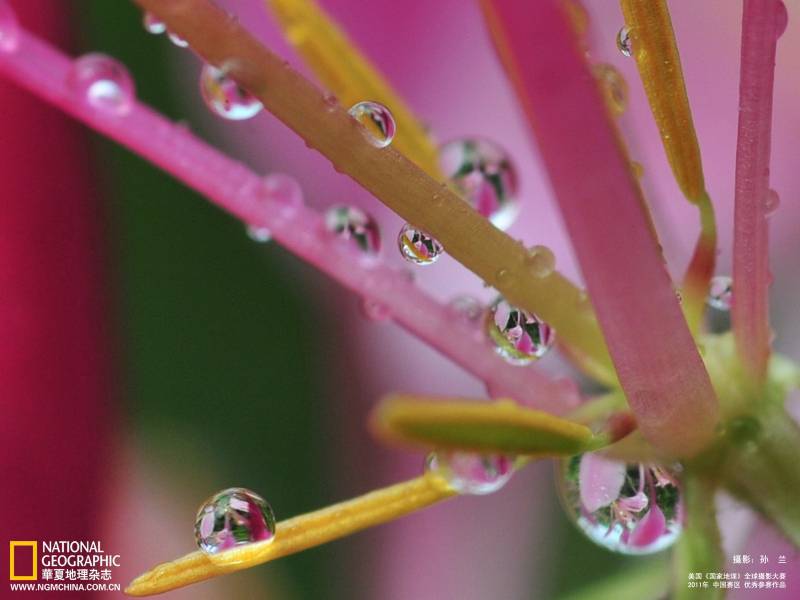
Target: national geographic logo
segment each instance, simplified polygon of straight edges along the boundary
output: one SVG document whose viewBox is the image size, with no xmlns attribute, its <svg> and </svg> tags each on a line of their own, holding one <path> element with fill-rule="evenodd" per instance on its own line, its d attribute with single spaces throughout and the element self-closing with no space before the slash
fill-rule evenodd
<svg viewBox="0 0 800 600">
<path fill-rule="evenodd" d="M 13 581 L 29 581 L 38 579 L 38 541 L 9 541 L 9 579 Z"/>
</svg>

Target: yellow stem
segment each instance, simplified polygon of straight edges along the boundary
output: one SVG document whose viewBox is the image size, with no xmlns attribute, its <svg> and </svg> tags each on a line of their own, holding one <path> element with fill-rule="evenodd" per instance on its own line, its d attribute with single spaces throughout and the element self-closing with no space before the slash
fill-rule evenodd
<svg viewBox="0 0 800 600">
<path fill-rule="evenodd" d="M 701 232 L 695 252 L 684 280 L 684 311 L 692 331 L 696 335 L 702 315 L 709 279 L 713 274 L 716 257 L 716 227 L 712 205 L 705 187 L 700 151 L 694 126 L 682 71 L 680 59 L 666 0 L 621 0 L 622 9 L 631 40 L 632 50 L 669 163 L 679 187 L 687 199 L 700 210 Z"/>
<path fill-rule="evenodd" d="M 275 535 L 271 541 L 245 545 L 214 555 L 197 551 L 175 560 L 159 565 L 132 581 L 125 592 L 135 597 L 161 593 L 208 579 L 248 568 L 346 536 L 363 529 L 393 520 L 457 494 L 443 478 L 430 472 L 420 477 L 369 493 L 360 497 L 278 523 Z"/>
<path fill-rule="evenodd" d="M 262 101 L 266 108 L 303 138 L 307 144 L 329 158 L 337 170 L 351 177 L 407 221 L 423 229 L 441 242 L 450 255 L 503 294 L 508 301 L 539 316 L 555 328 L 562 342 L 609 369 L 613 369 L 604 340 L 585 294 L 557 271 L 538 277 L 533 274 L 526 248 L 490 223 L 445 185 L 433 179 L 393 147 L 378 148 L 370 142 L 363 128 L 341 107 L 327 100 L 324 94 L 256 40 L 237 22 L 208 0 L 135 0 L 141 7 L 157 16 L 172 31 L 186 40 L 210 64 L 224 65 L 231 76 Z"/>
<path fill-rule="evenodd" d="M 438 152 L 425 129 L 401 97 L 368 59 L 348 38 L 346 34 L 324 10 L 313 0 L 264 0 L 276 17 L 289 41 L 295 48 L 323 86 L 337 97 L 345 109 L 363 100 L 377 101 L 390 108 L 397 125 L 397 133 L 393 143 L 400 152 L 412 160 L 432 177 L 442 179 L 438 164 Z"/>
</svg>

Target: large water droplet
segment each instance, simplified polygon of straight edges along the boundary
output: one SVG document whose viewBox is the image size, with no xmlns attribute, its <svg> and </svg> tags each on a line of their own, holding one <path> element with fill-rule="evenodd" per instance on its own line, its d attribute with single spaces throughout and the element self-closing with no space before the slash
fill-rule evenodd
<svg viewBox="0 0 800 600">
<path fill-rule="evenodd" d="M 396 129 L 396 124 L 393 115 L 387 107 L 379 103 L 370 101 L 362 101 L 351 107 L 348 112 L 355 119 L 365 128 L 369 140 L 375 147 L 382 148 L 390 145 L 395 135 Z"/>
<path fill-rule="evenodd" d="M 592 66 L 592 71 L 599 84 L 607 105 L 612 114 L 616 116 L 623 114 L 627 106 L 628 96 L 628 90 L 627 83 L 624 78 L 615 67 L 609 64 L 599 63 Z"/>
<path fill-rule="evenodd" d="M 423 231 L 414 227 L 409 224 L 405 224 L 401 230 L 398 239 L 398 244 L 402 257 L 408 261 L 418 265 L 425 266 L 430 265 L 437 261 L 444 251 L 442 244 L 437 240 Z"/>
<path fill-rule="evenodd" d="M 485 319 L 486 332 L 495 345 L 496 352 L 510 363 L 517 365 L 526 365 L 542 357 L 552 346 L 555 340 L 555 332 L 549 325 L 536 316 L 512 305 L 500 296 L 490 307 Z"/>
<path fill-rule="evenodd" d="M 623 26 L 619 31 L 617 35 L 616 41 L 617 47 L 622 54 L 627 57 L 630 57 L 632 53 L 631 43 L 630 30 L 627 26 Z"/>
<path fill-rule="evenodd" d="M 769 189 L 766 193 L 764 201 L 764 212 L 765 216 L 770 216 L 778 209 L 780 202 L 780 198 L 778 194 L 775 190 Z"/>
<path fill-rule="evenodd" d="M 270 541 L 274 538 L 276 527 L 275 517 L 271 507 L 265 500 L 250 490 L 243 488 L 229 488 L 214 495 L 203 504 L 198 511 L 195 523 L 195 535 L 198 546 L 206 553 L 215 554 L 234 547 L 256 542 Z"/>
<path fill-rule="evenodd" d="M 243 120 L 251 118 L 258 114 L 263 108 L 262 103 L 245 89 L 222 69 L 207 64 L 202 67 L 200 78 L 200 87 L 202 96 L 208 108 L 215 114 L 223 118 L 231 120 Z"/>
<path fill-rule="evenodd" d="M 135 86 L 127 70 L 122 64 L 108 56 L 97 53 L 91 53 L 78 58 L 73 64 L 68 79 L 68 85 L 74 92 L 83 97 L 86 102 L 94 108 L 110 113 L 121 115 L 128 113 L 132 108 L 135 97 Z"/>
<path fill-rule="evenodd" d="M 189 42 L 184 39 L 174 32 L 168 31 L 168 38 L 172 44 L 179 48 L 185 48 L 189 46 Z"/>
<path fill-rule="evenodd" d="M 345 239 L 352 240 L 363 253 L 374 256 L 379 253 L 381 244 L 380 237 L 380 232 L 377 224 L 373 218 L 365 212 L 358 208 L 345 206 L 333 206 L 326 211 L 325 221 L 327 229 Z"/>
<path fill-rule="evenodd" d="M 272 238 L 271 232 L 268 228 L 259 226 L 251 225 L 246 226 L 246 232 L 249 238 L 254 241 L 258 243 L 265 243 L 269 242 Z"/>
<path fill-rule="evenodd" d="M 0 51 L 5 52 L 12 52 L 18 47 L 19 29 L 19 25 L 14 11 L 8 3 L 4 1 L 0 1 Z"/>
<path fill-rule="evenodd" d="M 661 466 L 614 461 L 593 453 L 587 453 L 558 461 L 557 478 L 560 498 L 568 515 L 593 542 L 607 549 L 624 554 L 649 554 L 665 549 L 675 542 L 682 529 L 682 510 L 680 489 L 675 474 Z"/>
<path fill-rule="evenodd" d="M 708 305 L 718 310 L 727 311 L 731 308 L 733 292 L 732 291 L 732 279 L 728 276 L 715 276 L 710 280 L 709 292 L 707 300 Z"/>
<path fill-rule="evenodd" d="M 145 12 L 143 16 L 143 26 L 146 32 L 155 35 L 163 34 L 167 29 L 164 22 L 150 12 Z"/>
<path fill-rule="evenodd" d="M 528 250 L 525 260 L 525 264 L 529 271 L 536 277 L 543 278 L 548 276 L 553 273 L 555 266 L 555 258 L 551 250 L 545 246 L 537 245 Z"/>
<path fill-rule="evenodd" d="M 510 479 L 513 473 L 514 461 L 512 457 L 497 454 L 487 455 L 463 452 L 433 452 L 426 458 L 426 470 L 442 477 L 459 493 L 473 495 L 485 495 L 495 492 L 504 486 Z"/>
<path fill-rule="evenodd" d="M 519 206 L 517 198 L 517 174 L 506 152 L 491 141 L 484 139 L 461 139 L 446 143 L 440 149 L 440 164 L 443 174 L 453 183 L 455 188 L 472 207 L 501 230 L 506 230 L 515 220 L 519 212 Z"/>
</svg>

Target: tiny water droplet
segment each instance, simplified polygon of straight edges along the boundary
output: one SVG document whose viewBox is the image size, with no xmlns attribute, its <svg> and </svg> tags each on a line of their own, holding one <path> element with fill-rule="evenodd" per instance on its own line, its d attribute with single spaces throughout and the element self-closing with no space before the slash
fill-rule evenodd
<svg viewBox="0 0 800 600">
<path fill-rule="evenodd" d="M 486 455 L 463 452 L 435 452 L 428 455 L 426 462 L 426 471 L 439 475 L 446 480 L 451 487 L 461 494 L 476 495 L 485 495 L 498 491 L 509 481 L 513 473 L 514 459 L 508 456 L 499 454 Z"/>
<path fill-rule="evenodd" d="M 265 243 L 269 242 L 272 238 L 271 232 L 268 228 L 264 227 L 257 226 L 251 225 L 246 226 L 246 232 L 249 238 L 254 241 L 260 243 Z"/>
<path fill-rule="evenodd" d="M 518 216 L 519 204 L 516 196 L 518 191 L 518 179 L 516 171 L 507 153 L 495 143 L 478 137 L 477 139 L 458 139 L 442 145 L 439 151 L 439 161 L 443 173 L 472 208 L 488 219 L 493 225 L 502 230 L 508 229 Z"/>
<path fill-rule="evenodd" d="M 683 300 L 683 298 L 682 293 L 680 289 L 676 289 L 674 290 L 675 296 L 679 304 L 682 304 Z"/>
<path fill-rule="evenodd" d="M 245 488 L 229 488 L 214 495 L 203 504 L 198 511 L 195 522 L 195 537 L 199 548 L 207 554 L 215 554 L 234 547 L 257 542 L 273 541 L 276 528 L 275 514 L 269 504 L 257 494 Z"/>
<path fill-rule="evenodd" d="M 545 246 L 537 245 L 528 250 L 525 259 L 525 264 L 528 269 L 535 277 L 542 278 L 547 277 L 553 273 L 555 266 L 555 258 L 551 250 Z"/>
<path fill-rule="evenodd" d="M 776 39 L 781 37 L 785 32 L 787 28 L 789 18 L 787 9 L 785 3 L 781 0 L 779 0 L 776 9 Z"/>
<path fill-rule="evenodd" d="M 663 466 L 615 461 L 593 453 L 587 453 L 558 461 L 557 485 L 562 506 L 569 517 L 590 540 L 607 549 L 621 554 L 640 555 L 655 553 L 671 546 L 677 539 L 682 529 L 682 497 L 676 474 Z"/>
<path fill-rule="evenodd" d="M 426 266 L 435 263 L 443 253 L 444 249 L 441 243 L 437 240 L 423 231 L 412 226 L 407 223 L 402 228 L 398 237 L 398 247 L 404 259 L 417 265 Z"/>
<path fill-rule="evenodd" d="M 89 105 L 99 110 L 118 115 L 126 114 L 131 110 L 135 97 L 135 89 L 133 81 L 127 70 L 122 64 L 108 56 L 97 53 L 90 53 L 79 58 L 73 63 L 67 82 L 73 91 L 82 96 Z"/>
<path fill-rule="evenodd" d="M 707 300 L 708 305 L 718 310 L 727 311 L 731 308 L 733 292 L 732 289 L 732 279 L 728 276 L 715 276 L 710 280 L 709 292 Z"/>
<path fill-rule="evenodd" d="M 19 38 L 19 25 L 13 8 L 3 0 L 0 4 L 0 51 L 5 52 L 12 52 L 17 49 Z"/>
<path fill-rule="evenodd" d="M 485 318 L 485 324 L 486 332 L 495 345 L 495 351 L 508 362 L 515 365 L 526 365 L 542 357 L 552 346 L 555 340 L 555 332 L 550 326 L 535 315 L 522 310 L 510 304 L 502 297 L 498 297 L 490 307 Z"/>
<path fill-rule="evenodd" d="M 477 299 L 471 296 L 465 295 L 454 297 L 448 304 L 448 308 L 460 319 L 467 322 L 474 323 L 478 322 L 485 311 L 484 305 Z"/>
<path fill-rule="evenodd" d="M 362 303 L 361 308 L 365 317 L 373 321 L 384 321 L 391 317 L 391 311 L 388 306 L 376 300 L 367 297 Z"/>
<path fill-rule="evenodd" d="M 189 46 L 188 42 L 177 34 L 171 31 L 167 31 L 168 38 L 172 44 L 179 48 L 185 48 Z"/>
<path fill-rule="evenodd" d="M 640 162 L 634 161 L 630 161 L 630 167 L 631 171 L 636 179 L 639 180 L 643 177 L 644 173 L 644 168 Z"/>
<path fill-rule="evenodd" d="M 592 71 L 599 84 L 607 105 L 612 114 L 616 116 L 623 114 L 627 106 L 628 96 L 628 88 L 627 83 L 623 77 L 616 68 L 609 64 L 599 63 L 592 66 Z"/>
<path fill-rule="evenodd" d="M 164 22 L 150 12 L 145 12 L 143 16 L 143 26 L 146 32 L 155 35 L 159 35 L 165 33 L 167 29 Z"/>
<path fill-rule="evenodd" d="M 508 280 L 510 274 L 507 268 L 500 268 L 496 273 L 497 282 L 501 284 Z"/>
<path fill-rule="evenodd" d="M 279 173 L 272 173 L 263 178 L 264 189 L 269 195 L 271 199 L 277 202 L 282 206 L 284 213 L 292 213 L 303 205 L 303 193 L 297 180 L 291 176 Z"/>
<path fill-rule="evenodd" d="M 379 227 L 373 218 L 359 208 L 346 206 L 333 206 L 327 210 L 325 217 L 326 228 L 330 231 L 345 239 L 352 240 L 364 254 L 374 256 L 379 253 L 381 244 Z"/>
<path fill-rule="evenodd" d="M 369 101 L 363 101 L 356 104 L 349 109 L 349 114 L 364 127 L 372 144 L 378 148 L 382 148 L 390 145 L 395 135 L 396 129 L 396 124 L 393 116 L 389 109 L 380 103 Z"/>
<path fill-rule="evenodd" d="M 764 204 L 764 212 L 765 216 L 770 216 L 778 209 L 780 202 L 780 198 L 778 194 L 775 190 L 769 189 L 766 193 Z"/>
<path fill-rule="evenodd" d="M 627 57 L 630 57 L 632 54 L 630 30 L 627 26 L 623 26 L 619 31 L 617 35 L 616 41 L 617 47 L 622 54 Z"/>
<path fill-rule="evenodd" d="M 229 120 L 243 120 L 251 118 L 258 114 L 263 108 L 262 103 L 222 70 L 206 63 L 202 69 L 200 77 L 200 90 L 205 103 L 214 114 Z"/>
</svg>

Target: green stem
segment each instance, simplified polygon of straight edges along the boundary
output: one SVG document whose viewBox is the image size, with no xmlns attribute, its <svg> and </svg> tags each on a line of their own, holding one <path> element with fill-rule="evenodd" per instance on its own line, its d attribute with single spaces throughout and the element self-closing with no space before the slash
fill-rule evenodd
<svg viewBox="0 0 800 600">
<path fill-rule="evenodd" d="M 718 572 L 722 570 L 724 560 L 716 517 L 714 499 L 716 483 L 708 478 L 705 473 L 694 473 L 689 468 L 683 482 L 685 520 L 685 529 L 676 548 L 673 576 L 674 580 L 673 600 L 716 600 L 724 597 L 726 591 L 712 586 L 712 582 L 704 579 L 697 583 L 708 583 L 708 588 L 689 588 L 689 573 L 698 573 Z"/>
<path fill-rule="evenodd" d="M 745 417 L 735 420 L 736 430 L 728 432 L 731 437 L 731 448 L 723 465 L 724 484 L 732 493 L 745 501 L 780 529 L 792 543 L 800 548 L 800 503 L 797 498 L 800 493 L 800 429 L 782 407 L 773 407 L 758 417 Z"/>
</svg>

